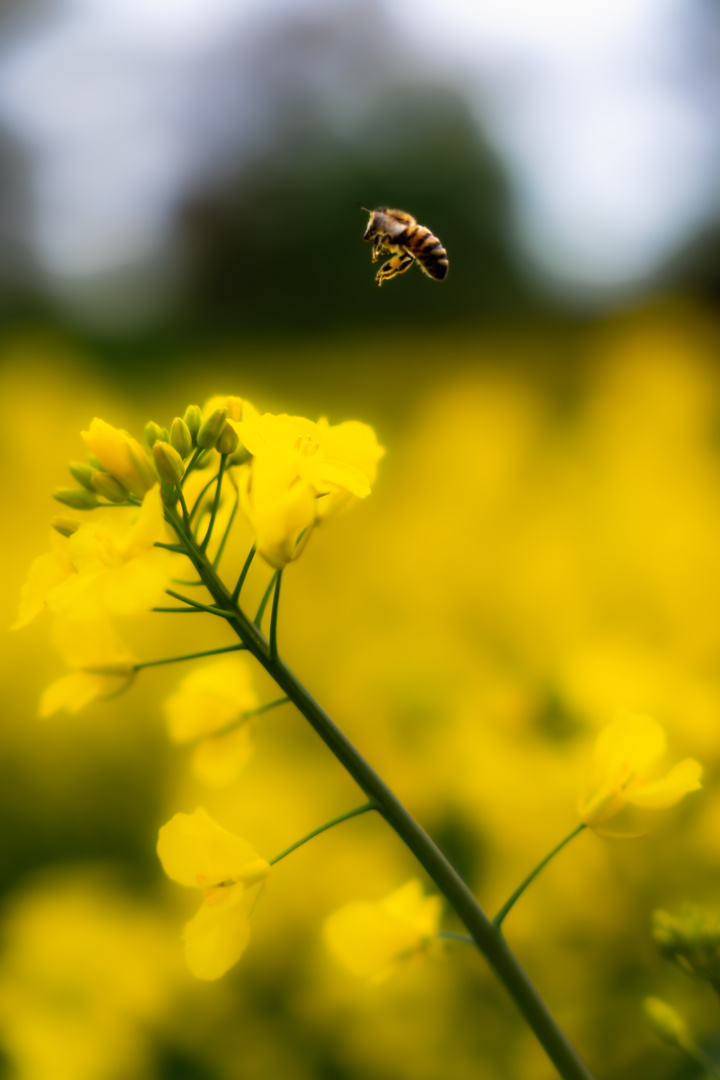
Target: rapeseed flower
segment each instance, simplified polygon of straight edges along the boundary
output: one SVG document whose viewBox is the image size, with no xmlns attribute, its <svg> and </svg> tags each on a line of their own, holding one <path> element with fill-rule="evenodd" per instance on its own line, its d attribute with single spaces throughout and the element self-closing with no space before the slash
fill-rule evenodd
<svg viewBox="0 0 720 1080">
<path fill-rule="evenodd" d="M 196 668 L 182 680 L 176 693 L 167 698 L 163 704 L 171 739 L 179 744 L 199 740 L 192 757 L 192 768 L 196 775 L 208 785 L 219 786 L 232 782 L 246 763 L 252 751 L 253 726 L 251 720 L 243 717 L 258 707 L 258 698 L 252 686 L 250 666 L 242 657 L 230 656 Z"/>
<path fill-rule="evenodd" d="M 203 890 L 203 902 L 199 911 L 184 927 L 185 956 L 190 970 L 198 979 L 213 980 L 220 978 L 239 960 L 249 940 L 249 913 L 257 895 L 257 888 L 270 873 L 270 864 L 258 856 L 248 842 L 235 836 L 213 821 L 203 808 L 198 808 L 191 815 L 180 813 L 160 829 L 157 850 L 166 874 L 178 884 Z"/>
<path fill-rule="evenodd" d="M 55 645 L 69 666 L 74 670 L 49 686 L 42 695 L 39 710 L 40 718 L 47 718 L 63 707 L 74 714 L 95 699 L 111 697 L 125 689 L 134 678 L 137 660 L 117 637 L 106 620 L 59 617 L 55 625 L 53 635 Z"/>
<path fill-rule="evenodd" d="M 17 627 L 25 624 L 45 607 L 56 613 L 69 613 L 86 618 L 111 613 L 129 613 L 152 608 L 162 596 L 171 578 L 173 555 L 155 546 L 156 542 L 168 541 L 160 492 L 157 485 L 145 494 L 141 509 L 119 509 L 96 513 L 69 537 L 54 535 L 53 551 L 40 556 L 31 566 L 26 584 L 23 589 Z"/>
<path fill-rule="evenodd" d="M 377 462 L 384 452 L 370 426 L 354 421 L 332 426 L 323 418 L 317 423 L 298 416 L 266 414 L 233 425 L 252 460 L 243 470 L 239 484 L 243 510 L 255 534 L 257 548 L 269 564 L 279 569 L 298 556 L 317 521 L 338 512 L 357 498 L 366 498 L 377 473 Z"/>
<path fill-rule="evenodd" d="M 650 782 L 646 774 L 666 750 L 666 736 L 660 725 L 649 716 L 633 715 L 618 720 L 606 727 L 596 741 L 594 769 L 578 802 L 578 810 L 582 822 L 594 829 L 616 815 L 628 804 L 651 809 L 661 809 L 673 806 L 688 793 L 701 787 L 700 778 L 702 769 L 698 761 L 688 758 L 676 765 L 662 778 Z"/>
<path fill-rule="evenodd" d="M 324 928 L 325 941 L 334 957 L 353 974 L 370 979 L 374 983 L 384 981 L 396 968 L 401 961 L 427 951 L 436 938 L 441 911 L 441 900 L 437 895 L 425 896 L 420 881 L 413 879 L 379 902 L 354 902 L 339 909 L 326 920 Z"/>
</svg>

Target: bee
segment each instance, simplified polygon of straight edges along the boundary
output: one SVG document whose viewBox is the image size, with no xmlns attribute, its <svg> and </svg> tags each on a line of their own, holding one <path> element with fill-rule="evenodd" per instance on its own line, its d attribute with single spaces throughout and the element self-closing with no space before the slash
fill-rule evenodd
<svg viewBox="0 0 720 1080">
<path fill-rule="evenodd" d="M 386 281 L 407 271 L 413 263 L 417 262 L 420 268 L 426 275 L 435 280 L 443 280 L 447 275 L 449 263 L 446 251 L 436 236 L 426 227 L 418 224 L 410 214 L 400 210 L 381 207 L 371 211 L 365 206 L 360 207 L 371 215 L 363 239 L 373 243 L 372 258 L 374 263 L 380 254 L 392 254 L 392 258 L 383 264 L 376 275 L 376 280 L 380 286 Z"/>
</svg>

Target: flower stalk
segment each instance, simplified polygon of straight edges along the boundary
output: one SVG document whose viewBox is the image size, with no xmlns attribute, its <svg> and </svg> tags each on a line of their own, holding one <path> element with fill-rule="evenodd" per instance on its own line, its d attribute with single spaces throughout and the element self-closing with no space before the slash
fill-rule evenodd
<svg viewBox="0 0 720 1080">
<path fill-rule="evenodd" d="M 206 609 L 223 615 L 245 646 L 298 709 L 389 825 L 410 849 L 466 927 L 476 945 L 508 992 L 564 1080 L 593 1080 L 592 1074 L 555 1020 L 497 926 L 484 913 L 467 885 L 437 846 L 277 654 L 261 630 L 258 619 L 251 621 L 241 609 L 191 535 L 187 533 L 175 512 L 168 507 L 167 517 L 186 553 L 213 598 L 214 607 Z M 264 603 L 271 597 L 268 589 Z"/>
</svg>

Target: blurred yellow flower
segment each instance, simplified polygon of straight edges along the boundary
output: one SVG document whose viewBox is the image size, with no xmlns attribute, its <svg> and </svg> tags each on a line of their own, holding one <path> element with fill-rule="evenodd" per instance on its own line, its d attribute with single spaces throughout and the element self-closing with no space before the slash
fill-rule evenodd
<svg viewBox="0 0 720 1080">
<path fill-rule="evenodd" d="M 381 982 L 393 972 L 399 962 L 421 952 L 426 952 L 436 939 L 441 911 L 440 896 L 424 896 L 421 883 L 417 879 L 413 879 L 379 902 L 357 902 L 346 905 L 327 918 L 324 927 L 324 938 L 331 952 L 339 962 L 355 975 L 368 978 L 373 982 Z"/>
<path fill-rule="evenodd" d="M 76 619 L 68 617 L 58 617 L 53 632 L 54 643 L 65 660 L 74 671 L 51 684 L 42 695 L 39 710 L 40 718 L 47 718 L 63 707 L 74 714 L 95 699 L 113 696 L 127 687 L 134 677 L 137 660 L 116 636 L 108 622 L 101 619 Z"/>
<path fill-rule="evenodd" d="M 198 979 L 217 980 L 238 961 L 249 941 L 249 911 L 257 894 L 257 888 L 270 873 L 270 864 L 258 856 L 248 842 L 233 835 L 214 822 L 203 808 L 198 808 L 191 815 L 180 813 L 160 829 L 157 850 L 165 872 L 171 879 L 185 886 L 203 889 L 203 904 L 196 915 L 184 927 L 185 956 L 190 970 Z"/>
<path fill-rule="evenodd" d="M 306 543 L 311 529 L 320 518 L 336 513 L 356 498 L 365 498 L 370 492 L 377 470 L 377 462 L 384 452 L 371 428 L 359 422 L 351 421 L 333 427 L 323 418 L 317 424 L 304 418 L 285 415 L 264 414 L 233 425 L 252 459 L 239 480 L 243 509 L 256 537 L 256 548 L 273 567 L 281 568 L 302 551 L 301 536 Z"/>
<path fill-rule="evenodd" d="M 243 422 L 254 421 L 259 415 L 258 410 L 246 399 L 233 395 L 214 395 L 205 402 L 202 408 L 203 417 L 211 416 L 217 409 L 226 409 L 228 419 L 234 422 L 245 421 Z"/>
<path fill-rule="evenodd" d="M 228 656 L 195 669 L 181 681 L 178 691 L 163 702 L 170 738 L 179 743 L 202 740 L 194 751 L 192 765 L 194 773 L 208 785 L 219 786 L 232 782 L 244 766 L 252 751 L 253 724 L 250 719 L 243 720 L 244 715 L 258 708 L 258 699 L 252 685 L 250 664 L 240 656 Z"/>
<path fill-rule="evenodd" d="M 98 418 L 94 418 L 88 431 L 81 432 L 81 436 L 89 450 L 100 460 L 104 469 L 133 494 L 143 496 L 157 481 L 157 476 L 148 456 L 139 442 L 122 429 L 118 429 Z"/>
<path fill-rule="evenodd" d="M 92 519 L 83 522 L 72 536 L 53 538 L 54 551 L 35 560 L 31 566 L 27 582 L 23 589 L 19 617 L 14 626 L 24 625 L 45 606 L 57 613 L 70 613 L 84 617 L 98 617 L 106 613 L 129 613 L 154 607 L 162 597 L 171 577 L 173 557 L 169 552 L 154 546 L 157 540 L 168 542 L 160 491 L 157 485 L 145 494 L 141 510 L 124 508 L 95 513 Z"/>
<path fill-rule="evenodd" d="M 700 778 L 702 769 L 698 761 L 688 758 L 676 765 L 661 779 L 649 782 L 645 773 L 666 750 L 666 736 L 660 725 L 649 716 L 633 715 L 618 720 L 606 727 L 596 741 L 594 770 L 578 803 L 580 818 L 586 825 L 595 828 L 620 812 L 626 804 L 653 809 L 672 807 L 686 794 L 701 787 Z"/>
</svg>

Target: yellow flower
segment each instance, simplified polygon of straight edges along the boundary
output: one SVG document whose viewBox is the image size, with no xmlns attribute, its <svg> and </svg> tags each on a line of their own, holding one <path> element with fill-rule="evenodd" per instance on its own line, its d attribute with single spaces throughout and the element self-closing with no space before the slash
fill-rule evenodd
<svg viewBox="0 0 720 1080">
<path fill-rule="evenodd" d="M 337 960 L 357 976 L 369 978 L 373 982 L 381 982 L 392 973 L 399 962 L 416 954 L 427 951 L 437 935 L 442 902 L 438 896 L 424 896 L 421 884 L 417 879 L 413 879 L 379 902 L 359 902 L 348 904 L 331 915 L 325 922 L 324 934 L 327 945 Z"/>
<path fill-rule="evenodd" d="M 249 911 L 257 893 L 257 886 L 262 883 L 270 872 L 270 865 L 258 856 L 248 842 L 233 835 L 214 822 L 204 809 L 198 808 L 191 815 L 179 813 L 160 829 L 157 850 L 165 872 L 171 879 L 182 885 L 203 890 L 203 903 L 196 916 L 186 924 L 184 930 L 185 954 L 189 968 L 197 978 L 208 980 L 220 978 L 239 960 L 249 940 Z"/>
<path fill-rule="evenodd" d="M 620 812 L 626 804 L 653 809 L 672 807 L 689 792 L 700 788 L 701 765 L 689 757 L 673 767 L 663 778 L 650 782 L 645 774 L 666 749 L 666 737 L 664 731 L 656 721 L 647 716 L 630 716 L 616 721 L 601 731 L 596 743 L 594 770 L 578 803 L 580 818 L 586 825 L 595 828 Z"/>
<path fill-rule="evenodd" d="M 137 660 L 116 636 L 107 621 L 96 619 L 76 619 L 59 617 L 54 628 L 54 643 L 65 660 L 74 671 L 51 684 L 42 695 L 39 710 L 40 718 L 47 718 L 63 707 L 74 714 L 96 698 L 111 697 L 125 689 L 134 677 Z"/>
<path fill-rule="evenodd" d="M 105 470 L 119 481 L 130 492 L 142 496 L 157 482 L 157 475 L 145 451 L 139 442 L 122 429 L 118 429 L 98 418 L 94 418 L 88 431 L 81 432 L 81 436 L 88 448 L 100 461 Z"/>
<path fill-rule="evenodd" d="M 55 588 L 75 573 L 67 548 L 68 538 L 52 530 L 51 535 L 52 550 L 37 557 L 30 566 L 27 579 L 21 590 L 21 600 L 17 619 L 11 629 L 18 629 L 30 622 L 36 615 L 46 607 L 48 597 Z"/>
<path fill-rule="evenodd" d="M 38 558 L 31 566 L 27 583 L 23 591 L 17 626 L 25 624 L 44 606 L 57 613 L 71 613 L 80 617 L 98 617 L 106 613 L 128 613 L 151 608 L 160 601 L 171 578 L 173 555 L 155 546 L 156 541 L 167 541 L 160 490 L 156 486 L 145 495 L 141 510 L 108 510 L 83 523 L 72 536 L 53 538 L 54 551 Z"/>
<path fill-rule="evenodd" d="M 243 720 L 244 715 L 258 708 L 258 698 L 252 686 L 250 666 L 242 657 L 230 656 L 195 669 L 181 681 L 178 691 L 165 700 L 163 707 L 167 718 L 170 737 L 177 743 L 201 740 L 193 755 L 193 770 L 200 779 L 212 786 L 221 786 L 234 780 L 252 753 L 252 720 Z"/>
<path fill-rule="evenodd" d="M 331 427 L 323 417 L 317 424 L 304 418 L 284 415 L 265 414 L 233 425 L 252 458 L 239 483 L 243 508 L 256 537 L 256 547 L 273 567 L 280 568 L 298 555 L 316 521 L 337 513 L 358 498 L 364 498 L 369 494 L 377 472 L 377 462 L 384 452 L 370 426 L 354 421 Z"/>
<path fill-rule="evenodd" d="M 209 417 L 218 409 L 226 409 L 228 418 L 231 422 L 248 421 L 255 420 L 258 416 L 258 410 L 246 399 L 232 395 L 215 395 L 205 402 L 202 409 L 203 417 Z"/>
</svg>

